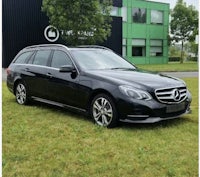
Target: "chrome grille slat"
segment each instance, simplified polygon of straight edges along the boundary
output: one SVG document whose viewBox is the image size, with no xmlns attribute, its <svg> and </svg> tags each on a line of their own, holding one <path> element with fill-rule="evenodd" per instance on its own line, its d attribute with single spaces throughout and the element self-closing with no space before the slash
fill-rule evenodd
<svg viewBox="0 0 200 177">
<path fill-rule="evenodd" d="M 172 93 L 173 92 L 166 92 L 162 93 L 157 93 L 157 95 L 168 95 Z"/>
<path fill-rule="evenodd" d="M 169 99 L 173 99 L 172 95 L 171 97 L 159 97 L 159 99 L 163 99 L 168 100 Z"/>
<path fill-rule="evenodd" d="M 186 97 L 187 93 L 187 88 L 185 87 L 174 87 L 176 88 L 172 87 L 174 88 L 164 88 L 155 90 L 155 94 L 159 102 L 164 103 L 170 104 L 174 104 L 182 102 Z M 175 91 L 177 96 L 175 99 Z"/>
</svg>

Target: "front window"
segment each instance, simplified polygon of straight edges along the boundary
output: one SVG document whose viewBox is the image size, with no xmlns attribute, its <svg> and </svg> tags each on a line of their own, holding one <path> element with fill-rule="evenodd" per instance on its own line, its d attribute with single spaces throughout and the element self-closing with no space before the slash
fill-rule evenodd
<svg viewBox="0 0 200 177">
<path fill-rule="evenodd" d="M 150 56 L 163 56 L 163 41 L 161 40 L 150 40 Z"/>
<path fill-rule="evenodd" d="M 132 19 L 134 23 L 146 23 L 146 9 L 138 8 L 133 8 L 132 13 Z"/>
<path fill-rule="evenodd" d="M 163 24 L 163 12 L 161 11 L 155 10 L 151 10 L 151 23 L 154 24 Z"/>
<path fill-rule="evenodd" d="M 61 51 L 55 51 L 52 58 L 51 66 L 55 68 L 59 68 L 64 65 L 72 65 L 72 63 L 69 57 L 65 52 Z"/>
<path fill-rule="evenodd" d="M 86 49 L 84 50 L 72 50 L 72 54 L 73 54 L 75 60 L 80 67 L 84 70 L 88 70 L 105 69 L 135 69 L 135 67 L 131 64 L 116 54 L 111 51 L 102 49 Z"/>
<path fill-rule="evenodd" d="M 132 42 L 132 56 L 137 56 L 141 57 L 142 56 L 146 56 L 146 49 L 145 51 L 146 45 L 146 40 L 144 39 L 133 39 Z"/>
</svg>

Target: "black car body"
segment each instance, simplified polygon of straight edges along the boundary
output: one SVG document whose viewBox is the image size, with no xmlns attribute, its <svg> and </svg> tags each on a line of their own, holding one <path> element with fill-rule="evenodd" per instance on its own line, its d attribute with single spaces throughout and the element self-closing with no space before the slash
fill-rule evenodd
<svg viewBox="0 0 200 177">
<path fill-rule="evenodd" d="M 150 73 L 145 71 L 141 71 L 112 51 L 106 48 L 98 46 L 83 46 L 71 48 L 61 45 L 53 44 L 51 45 L 40 45 L 28 47 L 19 52 L 10 65 L 7 70 L 7 85 L 10 91 L 16 95 L 16 99 L 19 104 L 26 104 L 32 99 L 43 102 L 84 112 L 88 112 L 98 125 L 109 127 L 113 127 L 117 125 L 118 121 L 141 123 L 153 123 L 163 120 L 175 118 L 190 111 L 191 95 L 183 81 L 179 79 L 159 74 Z"/>
</svg>

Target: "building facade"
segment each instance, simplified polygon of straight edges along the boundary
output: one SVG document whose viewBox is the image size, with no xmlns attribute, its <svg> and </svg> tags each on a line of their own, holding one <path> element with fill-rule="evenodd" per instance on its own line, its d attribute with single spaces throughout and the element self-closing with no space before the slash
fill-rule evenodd
<svg viewBox="0 0 200 177">
<path fill-rule="evenodd" d="M 103 44 L 99 44 L 110 48 L 116 52 L 124 56 L 128 60 L 136 64 L 168 63 L 168 44 L 167 40 L 169 24 L 169 4 L 154 2 L 143 0 L 113 0 L 113 8 L 110 15 L 113 17 L 111 35 Z M 53 34 L 48 31 L 49 24 L 47 16 L 43 13 L 41 11 L 42 0 L 33 1 L 21 0 L 2 0 L 2 39 L 3 47 L 2 64 L 4 68 L 8 66 L 16 54 L 23 48 L 27 46 L 45 43 L 57 43 L 66 44 L 66 42 L 62 40 L 58 33 Z"/>
<path fill-rule="evenodd" d="M 122 55 L 127 59 L 132 62 L 136 64 L 160 64 L 168 62 L 168 44 L 169 22 L 169 13 L 170 11 L 169 4 L 148 1 L 142 0 L 123 0 L 123 7 L 121 8 L 113 7 L 112 14 L 118 16 L 122 16 L 123 23 L 123 27 L 122 29 L 123 33 L 122 38 L 123 38 L 122 47 Z"/>
</svg>

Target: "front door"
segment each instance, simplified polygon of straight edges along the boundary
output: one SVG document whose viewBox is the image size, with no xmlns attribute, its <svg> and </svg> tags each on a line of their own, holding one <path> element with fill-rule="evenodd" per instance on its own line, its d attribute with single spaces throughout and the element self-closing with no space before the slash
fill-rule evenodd
<svg viewBox="0 0 200 177">
<path fill-rule="evenodd" d="M 72 72 L 60 72 L 59 69 L 62 66 L 66 65 L 70 65 L 72 66 L 73 64 L 70 58 L 64 51 L 60 50 L 56 50 L 53 54 L 51 63 L 46 75 L 49 75 L 48 86 L 48 95 L 50 100 L 65 104 L 72 106 L 75 106 L 75 95 L 77 91 L 78 83 L 79 76 L 77 75 L 75 76 L 74 77 Z"/>
</svg>

